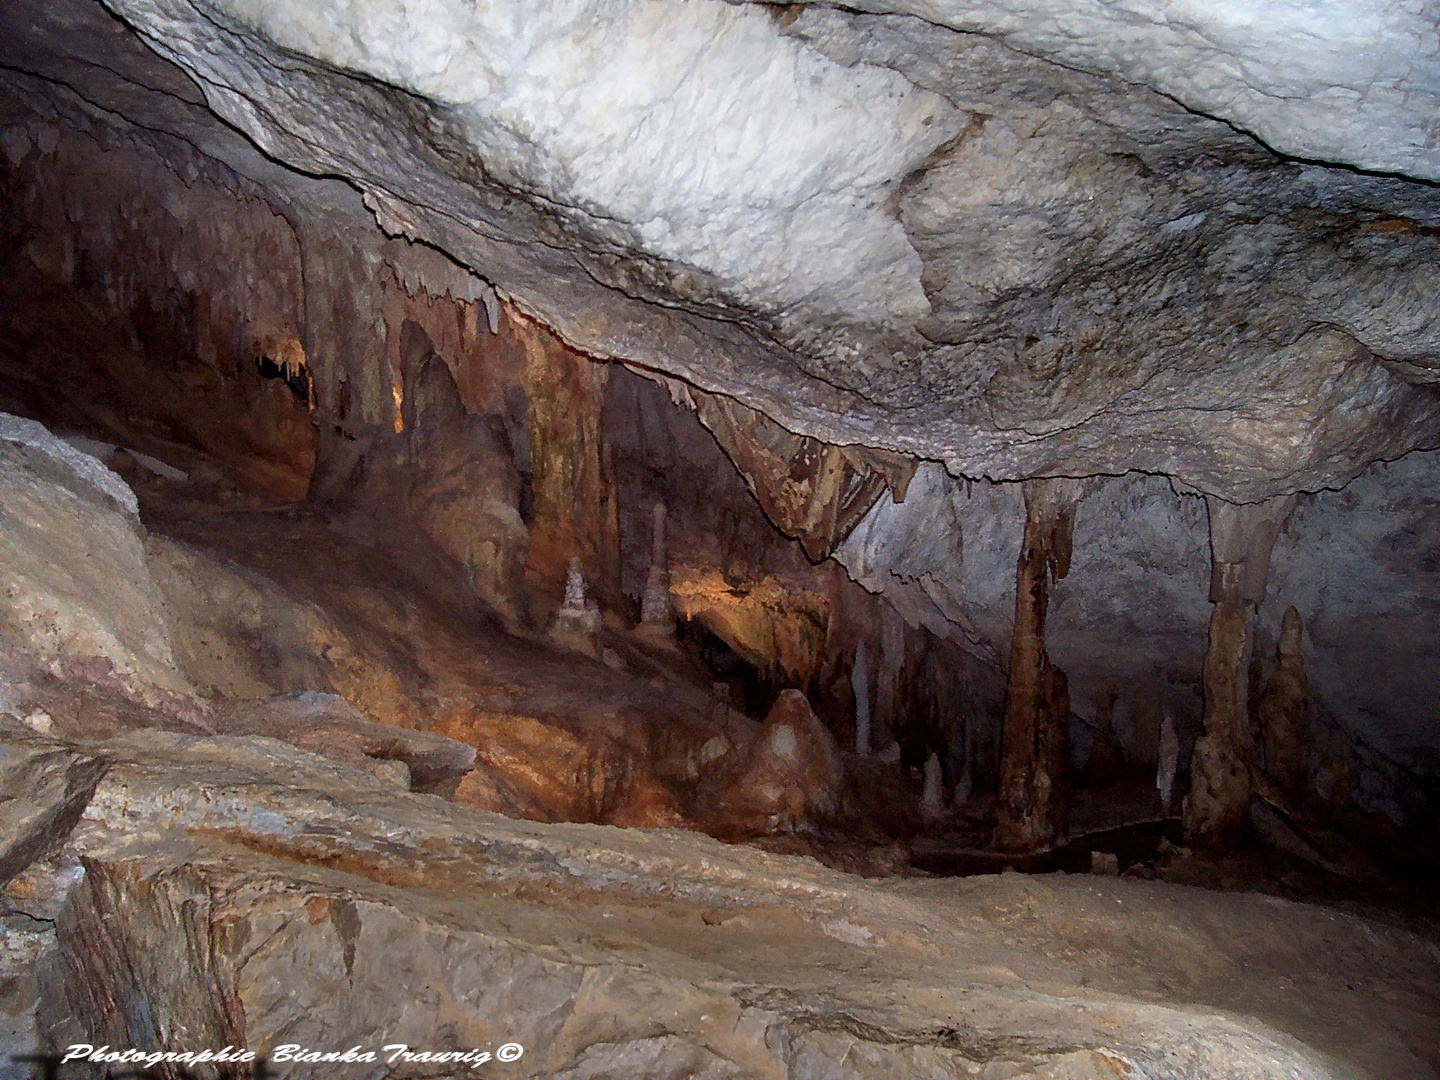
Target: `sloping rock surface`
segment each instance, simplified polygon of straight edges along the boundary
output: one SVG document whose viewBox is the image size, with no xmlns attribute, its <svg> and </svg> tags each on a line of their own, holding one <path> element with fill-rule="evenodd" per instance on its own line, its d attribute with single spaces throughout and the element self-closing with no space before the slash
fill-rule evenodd
<svg viewBox="0 0 1440 1080">
<path fill-rule="evenodd" d="M 1225 895 L 1118 879 L 1005 877 L 875 884 L 822 869 L 812 862 L 723 846 L 695 834 L 516 822 L 393 789 L 360 772 L 263 738 L 191 737 L 148 730 L 97 746 L 112 762 L 62 857 L 84 868 L 58 916 L 58 954 L 42 973 L 41 1025 L 49 1041 L 156 1047 L 293 1044 L 327 1050 L 394 1042 L 439 1051 L 522 1043 L 525 1055 L 495 1075 L 591 1077 L 1187 1076 L 1226 1077 L 1431 1076 L 1440 959 L 1432 943 L 1340 913 L 1260 897 Z M 444 1067 L 413 1062 L 400 1075 L 452 1075 Z M 318 1064 L 289 1075 L 330 1075 Z M 379 1063 L 354 1075 L 384 1075 Z"/>
</svg>

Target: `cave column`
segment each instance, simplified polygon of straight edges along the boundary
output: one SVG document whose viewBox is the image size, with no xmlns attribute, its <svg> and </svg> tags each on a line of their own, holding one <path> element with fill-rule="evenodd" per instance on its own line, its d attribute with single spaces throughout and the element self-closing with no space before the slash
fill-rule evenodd
<svg viewBox="0 0 1440 1080">
<path fill-rule="evenodd" d="M 1063 671 L 1050 662 L 1044 639 L 1050 585 L 1067 575 L 1070 563 L 1075 509 L 1083 492 L 1080 482 L 1066 479 L 1044 479 L 1023 482 L 1026 515 L 1023 539 L 1017 566 L 1015 622 L 1012 640 L 1000 771 L 997 846 L 1014 851 L 1032 851 L 1049 847 L 1065 836 L 1068 826 L 1070 786 L 1068 685 Z"/>
<path fill-rule="evenodd" d="M 1251 789 L 1250 768 L 1256 759 L 1256 744 L 1249 716 L 1248 687 L 1254 613 L 1263 599 L 1273 544 L 1293 505 L 1293 495 L 1254 504 L 1238 505 L 1207 495 L 1212 561 L 1210 596 L 1213 606 L 1202 678 L 1204 696 L 1203 731 L 1193 752 L 1191 788 L 1184 810 L 1186 834 L 1190 842 L 1212 845 L 1233 841 L 1248 822 Z"/>
</svg>

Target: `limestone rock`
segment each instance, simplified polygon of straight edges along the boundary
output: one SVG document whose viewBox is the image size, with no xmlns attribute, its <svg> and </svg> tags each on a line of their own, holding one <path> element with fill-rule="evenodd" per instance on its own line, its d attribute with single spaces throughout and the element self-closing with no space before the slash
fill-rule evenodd
<svg viewBox="0 0 1440 1080">
<path fill-rule="evenodd" d="M 788 830 L 836 812 L 843 774 L 842 757 L 833 737 L 814 714 L 802 692 L 787 689 L 781 693 L 734 773 L 726 780 L 719 793 L 718 822 L 708 827 L 719 831 L 768 832 Z"/>
<path fill-rule="evenodd" d="M 1256 703 L 1256 712 L 1265 752 L 1265 771 L 1284 790 L 1296 795 L 1304 795 L 1309 788 L 1310 720 L 1311 707 L 1301 648 L 1302 626 L 1298 612 L 1293 606 L 1286 609 L 1277 651 L 1278 662 L 1269 682 Z"/>
<path fill-rule="evenodd" d="M 39 971 L 54 955 L 58 943 L 52 923 L 20 913 L 0 915 L 0 1046 L 5 1047 L 5 1057 L 0 1062 L 0 1080 L 28 1080 L 33 1074 L 33 1066 L 20 1060 L 24 1056 L 42 1054 L 36 1015 L 40 1001 Z"/>
<path fill-rule="evenodd" d="M 1145 1069 L 1161 1080 L 1199 1074 L 1274 1080 L 1299 1072 L 1321 1078 L 1422 1066 L 1413 1047 L 1433 1029 L 1438 961 L 1415 935 L 1348 915 L 1252 896 L 1169 889 L 1125 879 L 1002 876 L 880 884 L 689 834 L 517 822 L 405 792 L 267 738 L 187 737 L 151 730 L 110 741 L 104 750 L 114 761 L 66 850 L 85 867 L 58 915 L 54 956 L 41 964 L 36 1020 L 44 1044 L 105 1043 L 170 1049 L 190 1040 L 249 1045 L 372 1046 L 381 1039 L 442 1051 L 523 1043 L 515 1076 L 737 1077 L 1100 1077 Z M 1119 929 L 1134 945 L 1120 954 L 1088 945 Z M 333 1075 L 333 1065 L 292 1068 L 297 1080 Z M 384 1065 L 352 1071 L 378 1079 Z"/>
<path fill-rule="evenodd" d="M 563 599 L 556 613 L 550 633 L 551 640 L 560 645 L 598 657 L 599 653 L 595 639 L 601 628 L 601 613 L 598 603 L 587 596 L 586 583 L 579 557 L 572 557 L 568 565 Z"/>
<path fill-rule="evenodd" d="M 1025 486 L 1026 520 L 1017 564 L 1015 620 L 1007 685 L 999 790 L 1001 805 L 995 840 L 1000 846 L 1017 850 L 1036 850 L 1062 841 L 1067 832 L 1071 781 L 1069 741 L 1070 703 L 1065 673 L 1050 660 L 1044 641 L 1050 587 L 1069 572 L 1075 514 L 1084 487 L 1072 481 L 1028 481 Z"/>
<path fill-rule="evenodd" d="M 542 821 L 580 821 L 639 827 L 671 827 L 684 822 L 674 794 L 656 774 L 654 761 L 621 732 L 573 729 L 560 721 L 517 715 L 474 712 L 451 718 L 438 730 L 476 748 L 476 768 L 462 779 L 455 796 L 459 802 L 495 812 Z"/>
<path fill-rule="evenodd" d="M 0 886 L 38 859 L 59 847 L 79 820 L 107 766 L 103 757 L 77 751 L 63 743 L 38 737 L 6 718 L 0 718 L 0 809 Z"/>
<path fill-rule="evenodd" d="M 338 694 L 373 716 L 403 720 L 410 713 L 401 678 L 381 650 L 365 649 L 319 606 L 287 591 L 271 579 L 194 545 L 152 534 L 145 543 L 149 567 L 164 600 L 166 613 L 173 628 L 176 654 L 187 677 L 206 698 L 254 699 L 307 691 Z"/>
<path fill-rule="evenodd" d="M 29 445 L 0 438 L 0 641 L 47 659 L 94 658 L 108 663 L 118 677 L 140 695 L 191 693 L 177 666 L 160 597 L 145 562 L 143 531 L 130 506 L 119 504 L 111 491 L 125 488 L 121 479 L 32 424 Z M 83 460 L 103 483 L 77 471 L 61 451 Z"/>
<path fill-rule="evenodd" d="M 448 738 L 406 728 L 372 722 L 342 698 L 332 694 L 305 691 L 264 699 L 239 701 L 217 705 L 215 712 L 215 732 L 230 735 L 265 735 L 369 769 L 384 762 L 404 765 L 407 789 L 413 784 L 420 790 L 432 790 L 458 780 L 472 769 L 476 755 L 475 748 Z"/>
<path fill-rule="evenodd" d="M 407 476 L 411 488 L 410 503 L 420 527 L 444 550 L 467 569 L 477 594 L 513 625 L 519 617 L 521 606 L 518 590 L 530 536 L 519 512 L 521 481 L 510 447 L 503 445 L 489 419 L 467 415 L 448 364 L 433 354 L 421 362 L 405 401 L 404 414 L 408 447 Z"/>
<path fill-rule="evenodd" d="M 738 400 L 829 446 L 866 444 L 946 463 L 964 475 L 1004 478 L 1154 471 L 1239 501 L 1343 482 L 1372 461 L 1432 443 L 1437 406 L 1422 384 L 1435 370 L 1433 191 L 1403 180 L 1288 162 L 1225 123 L 1310 109 L 1311 78 L 1245 78 L 1290 62 L 1252 53 L 1249 24 L 1206 15 L 1197 26 L 1149 9 L 1133 23 L 1096 16 L 1057 32 L 1056 4 L 963 17 L 953 5 L 904 6 L 917 20 L 811 6 L 783 23 L 747 5 L 684 7 L 652 21 L 625 3 L 584 29 L 542 7 L 493 24 L 462 4 L 435 9 L 453 50 L 406 37 L 368 8 L 288 17 L 225 0 L 221 26 L 187 5 L 111 0 L 111 8 L 196 81 L 218 113 L 276 156 L 311 175 L 350 177 L 388 232 L 422 238 L 486 273 L 577 348 L 650 366 Z M 606 44 L 585 56 L 645 55 L 647 78 L 626 82 L 627 110 L 554 110 L 557 100 L 608 101 L 615 76 L 608 62 L 562 63 L 563 79 L 537 76 L 579 36 Z M 1350 70 L 1366 91 L 1312 113 L 1295 145 L 1326 146 L 1332 130 L 1362 131 L 1375 78 Z M 1395 143 L 1422 145 L 1430 93 L 1393 88 Z M 1386 24 L 1419 71 L 1431 62 L 1418 15 Z M 1307 26 L 1309 72 L 1351 66 L 1353 49 L 1333 58 Z M 1296 24 L 1286 6 L 1258 37 L 1283 50 Z M 1174 56 L 1187 55 L 1216 81 L 1201 94 Z M 983 33 L 955 33 L 943 23 L 1013 35 L 1019 50 Z M 742 133 L 763 132 L 738 156 L 726 148 Z M 332 106 L 320 114 L 300 102 L 322 92 Z M 1251 111 L 1259 84 L 1279 92 Z M 1228 388 L 1256 386 L 1242 402 Z"/>
</svg>

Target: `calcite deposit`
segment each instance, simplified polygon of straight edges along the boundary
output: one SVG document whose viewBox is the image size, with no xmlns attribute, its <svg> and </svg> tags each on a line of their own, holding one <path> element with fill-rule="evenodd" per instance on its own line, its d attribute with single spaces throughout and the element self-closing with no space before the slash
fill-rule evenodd
<svg viewBox="0 0 1440 1080">
<path fill-rule="evenodd" d="M 166 1054 L 233 1044 L 306 1077 L 355 1046 L 346 1076 L 444 1076 L 484 1052 L 486 1075 L 661 1078 L 1433 1077 L 1440 1074 L 1434 866 L 1440 865 L 1440 157 L 1440 31 L 1430 6 L 1405 0 L 1242 3 L 1056 0 L 860 0 L 852 4 L 551 0 L 12 0 L 0 8 L 0 1051 L 48 1054 L 72 1043 Z M 394 1063 L 363 1059 L 379 1039 L 406 1047 Z M 29 1080 L 30 1066 L 6 1056 L 0 1080 Z"/>
</svg>

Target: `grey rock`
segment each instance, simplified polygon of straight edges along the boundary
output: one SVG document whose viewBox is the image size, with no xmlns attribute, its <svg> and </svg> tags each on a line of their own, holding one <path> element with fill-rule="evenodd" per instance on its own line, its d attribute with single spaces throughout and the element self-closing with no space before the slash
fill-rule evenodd
<svg viewBox="0 0 1440 1080">
<path fill-rule="evenodd" d="M 104 758 L 80 752 L 64 744 L 37 736 L 5 719 L 0 723 L 0 792 L 0 886 L 37 860 L 62 845 L 82 814 L 106 766 Z"/>
<path fill-rule="evenodd" d="M 76 471 L 57 447 L 119 482 L 96 462 L 60 441 L 41 439 L 35 425 L 22 429 L 45 448 L 0 439 L 0 642 L 25 650 L 48 661 L 77 657 L 107 662 L 122 681 L 141 696 L 158 692 L 185 695 L 191 691 L 174 660 L 167 621 L 145 561 L 142 529 L 131 508 L 125 509 L 107 492 Z"/>
<path fill-rule="evenodd" d="M 331 733 L 353 736 L 364 754 L 404 768 L 407 790 L 412 782 L 427 789 L 460 778 L 475 765 L 476 748 L 446 737 L 370 721 L 362 713 L 337 695 L 304 691 L 264 699 L 217 703 L 215 727 L 218 735 L 263 735 L 289 742 L 318 735 L 320 740 L 305 747 L 324 753 L 323 740 Z"/>
<path fill-rule="evenodd" d="M 87 869 L 57 921 L 59 951 L 44 980 L 40 1014 L 45 1040 L 173 1045 L 178 1031 L 195 1044 L 336 1048 L 392 1042 L 439 1051 L 520 1042 L 526 1050 L 509 1075 L 592 1077 L 911 1076 L 1104 1077 L 1106 1068 L 1150 1076 L 1336 1077 L 1414 1059 L 1403 1042 L 1433 1020 L 1440 956 L 1412 935 L 1337 913 L 1261 898 L 1171 888 L 1122 879 L 1002 877 L 885 883 L 861 881 L 805 861 L 721 845 L 695 833 L 517 822 L 406 792 L 272 740 L 141 731 L 106 743 L 115 760 L 67 848 Z M 1135 938 L 1127 959 L 1087 945 L 1121 925 Z M 451 1075 L 441 1066 L 414 1063 L 404 1075 Z M 332 1075 L 313 1065 L 290 1075 Z M 354 1075 L 382 1076 L 380 1063 Z"/>
</svg>

